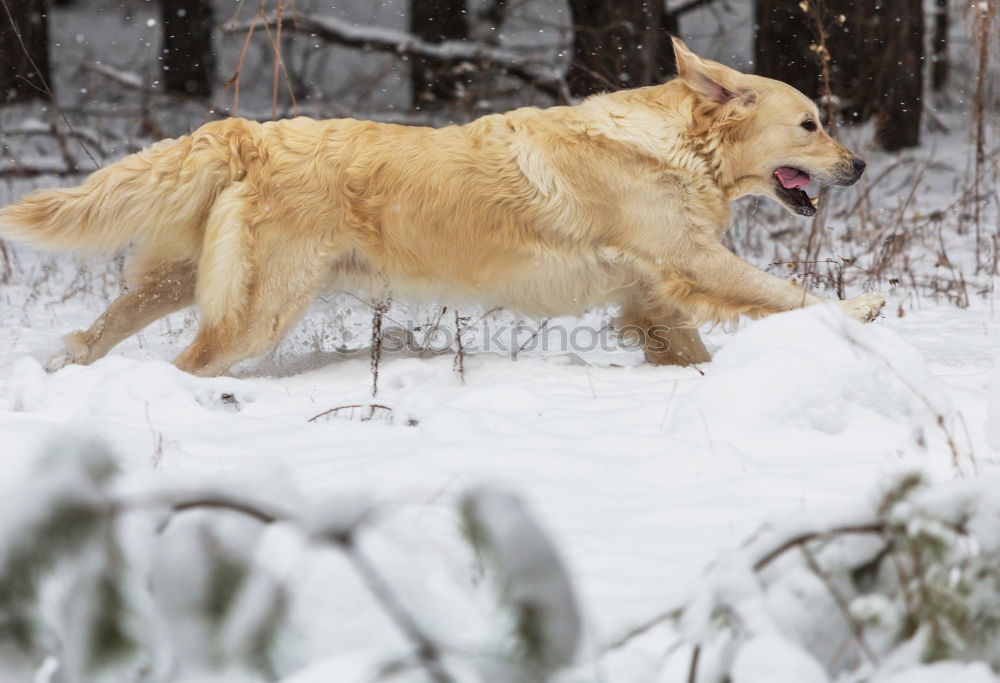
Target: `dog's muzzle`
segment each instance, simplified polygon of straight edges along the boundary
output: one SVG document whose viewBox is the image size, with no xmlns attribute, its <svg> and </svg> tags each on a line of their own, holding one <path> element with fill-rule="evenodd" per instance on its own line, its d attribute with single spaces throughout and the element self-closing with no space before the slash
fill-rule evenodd
<svg viewBox="0 0 1000 683">
<path fill-rule="evenodd" d="M 847 186 L 855 184 L 862 176 L 867 166 L 866 162 L 858 157 L 853 157 L 851 160 L 845 163 L 837 177 L 835 184 L 843 186 Z"/>
</svg>

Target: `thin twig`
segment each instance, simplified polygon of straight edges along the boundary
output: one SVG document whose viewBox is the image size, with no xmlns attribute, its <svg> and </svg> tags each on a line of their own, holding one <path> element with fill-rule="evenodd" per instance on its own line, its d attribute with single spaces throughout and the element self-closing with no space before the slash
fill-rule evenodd
<svg viewBox="0 0 1000 683">
<path fill-rule="evenodd" d="M 604 653 L 623 647 L 635 638 L 641 636 L 659 625 L 678 618 L 684 612 L 684 607 L 680 606 L 660 613 L 653 617 L 630 629 L 624 634 L 606 646 L 603 650 Z"/>
<path fill-rule="evenodd" d="M 960 462 L 961 458 L 956 439 L 947 425 L 943 414 L 938 411 L 925 393 L 920 391 L 903 373 L 899 371 L 891 361 L 882 354 L 859 340 L 854 336 L 845 331 L 844 335 L 848 342 L 860 348 L 881 361 L 898 380 L 915 396 L 922 402 L 930 414 L 934 416 L 936 424 L 942 432 L 951 455 L 953 466 L 957 474 L 964 475 Z"/>
<path fill-rule="evenodd" d="M 381 357 L 382 345 L 382 327 L 384 314 L 389 310 L 389 300 L 386 299 L 374 304 L 372 328 L 370 359 L 370 366 L 372 378 L 372 398 L 377 397 L 378 385 L 378 381 Z"/>
<path fill-rule="evenodd" d="M 272 109 L 271 118 L 276 120 L 277 114 L 277 101 L 278 95 L 279 73 L 283 64 L 281 52 L 281 39 L 282 21 L 284 9 L 284 5 L 282 0 L 277 0 L 277 5 L 275 13 L 275 35 L 272 47 L 275 56 L 272 81 Z"/>
<path fill-rule="evenodd" d="M 417 648 L 417 656 L 432 679 L 438 683 L 455 683 L 455 679 L 445 669 L 440 659 L 440 649 L 430 637 L 426 635 L 411 614 L 404 609 L 398 598 L 384 579 L 359 551 L 352 538 L 349 536 L 340 542 L 340 546 L 372 594 L 399 629 Z"/>
<path fill-rule="evenodd" d="M 760 572 L 772 562 L 789 550 L 800 546 L 811 541 L 830 536 L 850 534 L 868 534 L 883 535 L 887 530 L 886 525 L 879 522 L 869 523 L 869 524 L 841 526 L 826 530 L 803 533 L 792 538 L 766 553 L 753 563 L 754 572 Z"/>
<path fill-rule="evenodd" d="M 313 422 L 320 418 L 343 410 L 369 407 L 371 410 L 369 417 L 363 419 L 362 421 L 367 421 L 371 419 L 374 414 L 374 409 L 381 409 L 392 412 L 392 408 L 382 404 L 373 403 L 369 404 L 353 404 L 338 406 L 324 411 L 308 419 L 307 422 Z"/>
<path fill-rule="evenodd" d="M 447 309 L 446 305 L 438 309 L 437 316 L 433 323 L 429 333 L 425 334 L 424 339 L 424 343 L 419 350 L 420 357 L 423 357 L 427 351 L 432 341 L 434 335 L 440 327 L 443 316 Z M 417 330 L 422 329 L 418 327 Z"/>
<path fill-rule="evenodd" d="M 462 384 L 465 384 L 464 369 L 464 358 L 465 354 L 462 337 L 463 321 L 468 322 L 469 318 L 460 316 L 458 310 L 454 310 L 456 329 L 456 343 L 457 349 L 454 364 L 454 368 L 458 373 Z"/>
<path fill-rule="evenodd" d="M 23 40 L 22 34 L 15 20 L 6 0 L 0 0 L 3 5 L 11 27 L 24 54 L 38 75 L 43 87 L 42 91 L 49 97 L 53 107 L 60 116 L 74 136 L 80 146 L 91 160 L 96 170 L 100 168 L 99 163 L 80 137 L 76 135 L 72 125 L 59 105 L 57 100 L 44 75 L 33 59 Z"/>
<path fill-rule="evenodd" d="M 811 571 L 822 581 L 841 612 L 853 636 L 871 664 L 878 666 L 878 659 L 865 638 L 863 626 L 851 615 L 849 605 L 846 599 L 819 565 L 814 556 L 806 545 L 800 545 L 799 549 Z"/>
<path fill-rule="evenodd" d="M 234 88 L 233 103 L 231 115 L 238 116 L 240 83 L 240 75 L 252 36 L 258 20 L 262 14 L 264 0 L 261 0 L 261 4 L 251 20 L 245 34 L 240 54 L 234 74 L 225 84 L 225 90 L 231 86 Z M 213 105 L 212 110 L 214 111 L 217 107 Z"/>
<path fill-rule="evenodd" d="M 687 679 L 688 683 L 696 683 L 697 679 L 698 666 L 701 652 L 701 645 L 696 644 L 693 649 L 691 657 Z"/>
</svg>

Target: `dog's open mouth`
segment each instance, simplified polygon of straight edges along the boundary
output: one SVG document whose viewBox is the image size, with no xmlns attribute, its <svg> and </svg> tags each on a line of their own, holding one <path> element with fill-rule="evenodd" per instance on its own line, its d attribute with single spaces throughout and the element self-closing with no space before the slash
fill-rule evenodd
<svg viewBox="0 0 1000 683">
<path fill-rule="evenodd" d="M 816 214 L 815 199 L 810 198 L 808 194 L 802 189 L 810 183 L 810 176 L 802 170 L 792 167 L 779 167 L 774 172 L 777 196 L 793 211 L 803 216 L 810 217 Z"/>
</svg>

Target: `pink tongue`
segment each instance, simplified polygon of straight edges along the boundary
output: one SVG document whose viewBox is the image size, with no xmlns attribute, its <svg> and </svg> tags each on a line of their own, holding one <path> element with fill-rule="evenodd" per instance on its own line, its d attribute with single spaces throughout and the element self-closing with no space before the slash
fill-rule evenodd
<svg viewBox="0 0 1000 683">
<path fill-rule="evenodd" d="M 779 181 L 783 187 L 789 189 L 802 187 L 808 185 L 810 181 L 809 176 L 793 168 L 785 167 L 780 167 L 774 173 L 778 177 Z"/>
</svg>

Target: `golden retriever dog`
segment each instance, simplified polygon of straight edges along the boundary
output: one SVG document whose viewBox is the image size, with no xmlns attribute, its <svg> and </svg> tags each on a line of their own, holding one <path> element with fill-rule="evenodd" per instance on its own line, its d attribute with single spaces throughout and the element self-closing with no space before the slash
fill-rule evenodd
<svg viewBox="0 0 1000 683">
<path fill-rule="evenodd" d="M 499 306 L 526 315 L 574 315 L 594 306 L 621 305 L 624 322 L 646 328 L 646 355 L 652 363 L 688 364 L 711 360 L 697 332 L 698 325 L 766 315 L 827 301 L 794 284 L 753 267 L 722 246 L 720 238 L 731 222 L 731 202 L 747 194 L 771 197 L 796 215 L 812 216 L 816 210 L 803 188 L 812 178 L 824 184 L 851 185 L 859 179 L 865 164 L 823 131 L 816 106 L 798 91 L 778 81 L 742 73 L 697 56 L 675 40 L 679 77 L 664 84 L 593 96 L 575 106 L 520 109 L 437 130 L 346 119 L 318 120 L 303 118 L 262 123 L 236 118 L 208 123 L 187 136 L 161 142 L 92 174 L 80 187 L 34 192 L 0 212 L 0 236 L 49 247 L 111 254 L 127 246 L 126 290 L 87 331 L 73 332 L 48 367 L 94 363 L 118 343 L 163 316 L 193 304 L 201 316 L 196 339 L 175 361 L 178 368 L 200 375 L 217 375 L 240 360 L 266 352 L 300 317 L 321 288 L 332 287 L 399 299 Z M 879 294 L 866 294 L 836 304 L 857 320 L 873 320 L 885 303 Z"/>
</svg>

